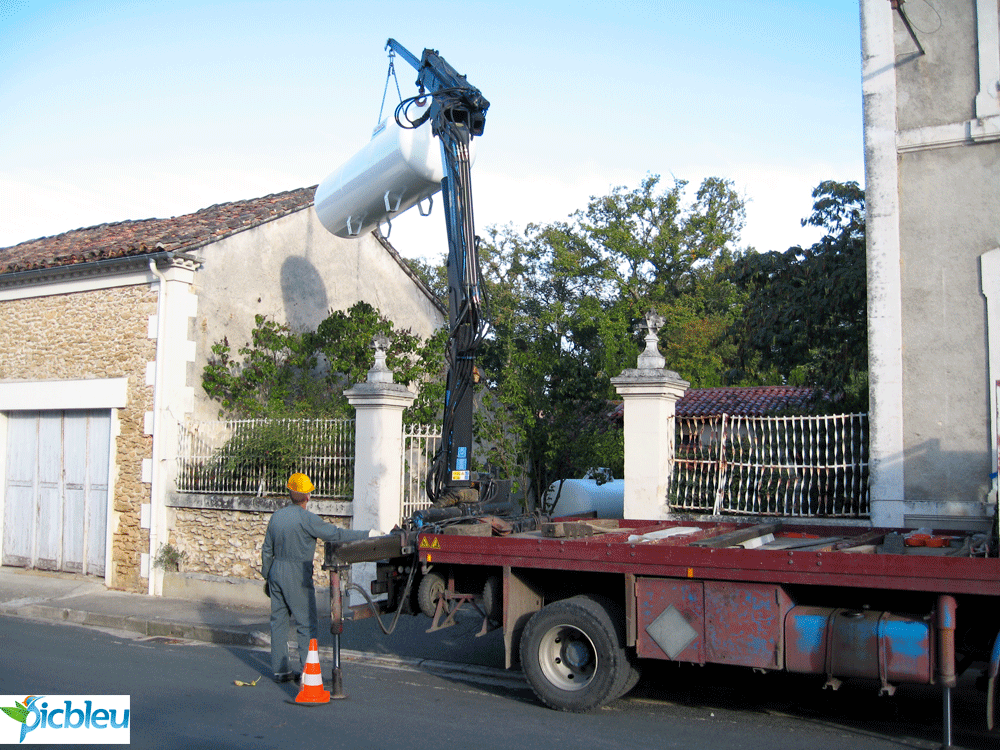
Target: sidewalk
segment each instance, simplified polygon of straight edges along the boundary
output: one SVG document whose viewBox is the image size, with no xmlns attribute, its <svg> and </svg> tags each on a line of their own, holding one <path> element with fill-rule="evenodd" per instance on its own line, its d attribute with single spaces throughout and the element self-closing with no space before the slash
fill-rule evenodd
<svg viewBox="0 0 1000 750">
<path fill-rule="evenodd" d="M 269 647 L 269 602 L 261 591 L 240 605 L 202 589 L 196 598 L 168 598 L 106 590 L 103 580 L 77 575 L 0 567 L 0 615 L 127 631 L 144 635 L 188 639 L 225 645 L 249 647 Z M 385 635 L 374 618 L 346 622 L 341 640 L 341 659 L 410 667 L 436 672 L 447 671 L 524 683 L 519 671 L 503 669 L 503 638 L 500 629 L 476 639 L 482 621 L 476 616 L 458 617 L 456 626 L 433 633 L 424 632 L 432 625 L 429 617 L 402 615 L 393 634 Z M 332 660 L 332 637 L 330 633 L 330 598 L 328 589 L 317 589 L 320 659 Z M 382 619 L 387 628 L 391 624 L 392 616 L 385 615 Z"/>
</svg>

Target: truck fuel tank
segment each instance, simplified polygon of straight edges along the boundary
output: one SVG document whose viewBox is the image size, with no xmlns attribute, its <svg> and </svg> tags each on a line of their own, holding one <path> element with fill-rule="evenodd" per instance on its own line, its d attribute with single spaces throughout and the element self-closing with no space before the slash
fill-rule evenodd
<svg viewBox="0 0 1000 750">
<path fill-rule="evenodd" d="M 785 623 L 785 667 L 790 672 L 825 674 L 833 678 L 861 677 L 880 679 L 884 685 L 901 682 L 929 684 L 933 682 L 934 653 L 933 644 L 933 623 L 927 618 L 900 615 L 879 611 L 807 606 L 796 606 L 787 613 Z"/>
</svg>

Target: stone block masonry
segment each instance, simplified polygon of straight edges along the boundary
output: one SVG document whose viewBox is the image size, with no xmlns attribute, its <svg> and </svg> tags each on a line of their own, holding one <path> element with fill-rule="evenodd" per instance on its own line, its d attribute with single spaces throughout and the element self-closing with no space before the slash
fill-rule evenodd
<svg viewBox="0 0 1000 750">
<path fill-rule="evenodd" d="M 183 572 L 208 574 L 215 576 L 263 580 L 259 574 L 262 544 L 271 512 L 176 508 L 169 542 L 186 555 L 182 568 Z M 314 560 L 314 582 L 317 588 L 329 586 L 329 575 L 322 568 L 324 546 L 317 542 Z M 324 521 L 348 528 L 351 520 L 338 517 L 320 516 Z"/>
<path fill-rule="evenodd" d="M 106 572 L 107 584 L 113 588 L 139 592 L 147 590 L 145 579 L 140 576 L 141 553 L 149 551 L 148 530 L 140 528 L 140 505 L 150 502 L 149 486 L 141 482 L 142 461 L 151 457 L 151 437 L 144 434 L 144 414 L 153 407 L 153 387 L 146 384 L 146 364 L 156 358 L 156 341 L 148 338 L 149 319 L 156 314 L 157 292 L 147 284 L 0 301 L 0 380 L 50 380 L 128 378 L 127 406 L 117 411 L 111 478 L 114 492 L 109 501 L 112 516 L 111 569 Z"/>
</svg>

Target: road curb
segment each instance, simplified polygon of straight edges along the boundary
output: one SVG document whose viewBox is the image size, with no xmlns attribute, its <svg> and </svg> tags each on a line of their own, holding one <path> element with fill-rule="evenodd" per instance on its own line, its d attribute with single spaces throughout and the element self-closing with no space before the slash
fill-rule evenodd
<svg viewBox="0 0 1000 750">
<path fill-rule="evenodd" d="M 153 636 L 180 638 L 223 645 L 255 646 L 260 644 L 256 633 L 214 626 L 144 618 L 135 616 L 98 613 L 40 604 L 30 604 L 25 606 L 0 608 L 0 614 L 26 619 L 63 622 L 82 626 L 113 629 Z"/>
<path fill-rule="evenodd" d="M 269 648 L 270 640 L 268 634 L 258 631 L 237 630 L 217 626 L 151 619 L 133 616 L 91 612 L 35 603 L 12 607 L 0 605 L 0 614 L 21 619 L 60 622 L 82 626 L 118 630 L 154 637 L 178 638 L 220 645 Z M 488 667 L 420 658 L 408 657 L 342 649 L 340 660 L 393 669 L 426 672 L 455 679 L 467 678 L 515 688 L 523 688 L 527 684 L 521 672 Z M 329 662 L 333 660 L 333 649 L 329 646 L 321 646 L 318 650 L 320 657 Z"/>
</svg>

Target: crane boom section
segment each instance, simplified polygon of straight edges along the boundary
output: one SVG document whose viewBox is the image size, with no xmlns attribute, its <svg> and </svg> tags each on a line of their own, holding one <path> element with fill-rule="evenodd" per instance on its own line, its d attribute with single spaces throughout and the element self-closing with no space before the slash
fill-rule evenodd
<svg viewBox="0 0 1000 750">
<path fill-rule="evenodd" d="M 448 241 L 449 328 L 447 389 L 443 420 L 442 445 L 427 477 L 427 491 L 430 499 L 436 501 L 452 490 L 471 487 L 475 481 L 471 471 L 473 411 L 473 385 L 476 372 L 475 355 L 486 334 L 485 291 L 481 282 L 473 213 L 470 148 L 471 139 L 483 133 L 489 101 L 434 50 L 425 49 L 420 60 L 393 39 L 388 39 L 386 47 L 399 55 L 417 70 L 418 99 L 428 95 L 431 104 L 408 126 L 417 127 L 429 118 L 433 132 L 440 140 L 444 174 L 442 189 Z"/>
</svg>

